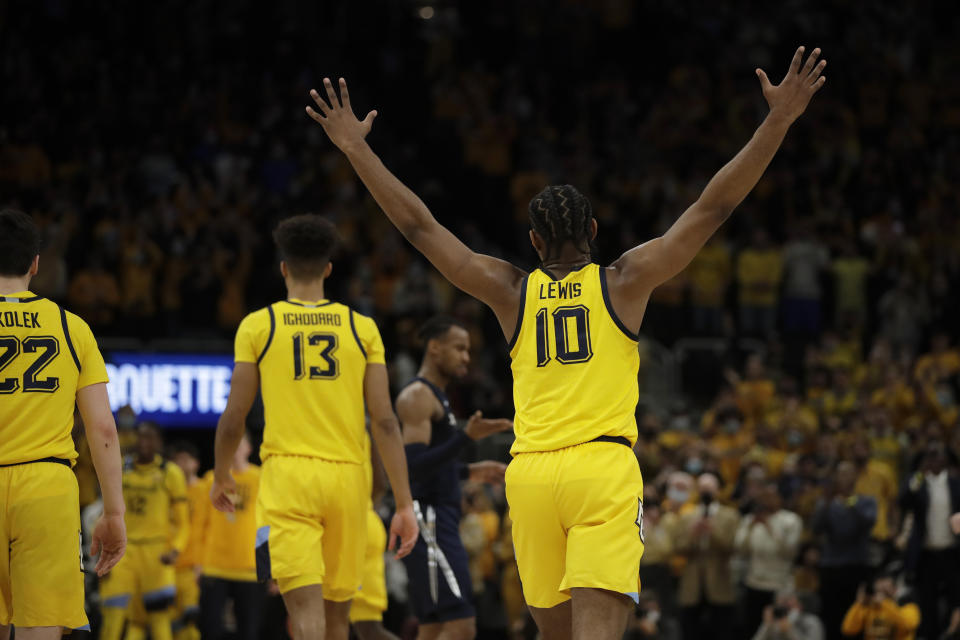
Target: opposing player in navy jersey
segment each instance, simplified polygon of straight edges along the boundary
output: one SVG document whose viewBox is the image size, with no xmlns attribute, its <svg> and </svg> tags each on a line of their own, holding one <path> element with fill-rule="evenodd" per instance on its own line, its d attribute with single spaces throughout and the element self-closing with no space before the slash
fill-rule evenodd
<svg viewBox="0 0 960 640">
<path fill-rule="evenodd" d="M 460 452 L 466 443 L 512 429 L 512 421 L 504 419 L 484 419 L 479 412 L 472 416 L 463 430 L 459 429 L 445 392 L 448 383 L 465 377 L 468 369 L 470 344 L 469 332 L 453 319 L 439 317 L 428 321 L 419 332 L 425 347 L 424 358 L 417 377 L 402 390 L 397 399 L 396 410 L 402 426 L 413 498 L 421 535 L 411 554 L 403 559 L 409 576 L 410 604 L 420 623 L 418 640 L 471 640 L 475 635 L 475 617 L 467 555 L 459 535 L 461 512 L 461 479 L 485 482 L 502 482 L 506 465 L 500 462 L 483 461 L 465 465 L 460 460 Z"/>
</svg>

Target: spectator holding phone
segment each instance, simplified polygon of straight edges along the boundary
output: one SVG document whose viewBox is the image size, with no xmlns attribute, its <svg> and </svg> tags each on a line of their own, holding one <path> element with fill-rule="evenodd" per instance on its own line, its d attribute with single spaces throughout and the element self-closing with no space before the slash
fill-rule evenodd
<svg viewBox="0 0 960 640">
<path fill-rule="evenodd" d="M 763 613 L 763 621 L 752 640 L 824 640 L 824 631 L 822 623 L 816 615 L 805 612 L 799 600 L 791 589 L 785 589 L 777 594 L 774 604 L 766 607 Z"/>
<path fill-rule="evenodd" d="M 865 640 L 913 640 L 920 621 L 920 611 L 916 604 L 910 603 L 900 606 L 895 599 L 896 590 L 894 576 L 885 575 L 877 578 L 874 582 L 863 585 L 859 588 L 856 601 L 846 614 L 842 626 L 844 636 L 861 638 Z"/>
</svg>

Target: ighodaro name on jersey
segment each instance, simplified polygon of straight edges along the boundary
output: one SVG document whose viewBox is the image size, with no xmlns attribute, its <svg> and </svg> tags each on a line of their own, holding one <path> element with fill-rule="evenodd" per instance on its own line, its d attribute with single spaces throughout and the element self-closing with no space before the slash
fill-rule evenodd
<svg viewBox="0 0 960 640">
<path fill-rule="evenodd" d="M 284 325 L 291 326 L 316 325 L 337 326 L 341 326 L 342 322 L 341 315 L 334 313 L 308 312 L 287 312 L 282 314 L 282 320 Z"/>
<path fill-rule="evenodd" d="M 7 311 L 0 314 L 0 328 L 42 328 L 39 318 L 39 313 L 23 311 L 16 312 L 12 311 Z"/>
<path fill-rule="evenodd" d="M 539 297 L 541 300 L 550 299 L 572 299 L 581 296 L 582 290 L 581 282 L 566 283 L 562 282 L 551 282 L 546 284 L 540 284 L 539 289 Z"/>
</svg>

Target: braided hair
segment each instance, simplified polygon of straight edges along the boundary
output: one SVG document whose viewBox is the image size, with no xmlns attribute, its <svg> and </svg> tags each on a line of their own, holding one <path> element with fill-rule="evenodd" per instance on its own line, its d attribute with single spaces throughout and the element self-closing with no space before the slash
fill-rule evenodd
<svg viewBox="0 0 960 640">
<path fill-rule="evenodd" d="M 585 253 L 590 253 L 590 223 L 593 217 L 590 201 L 571 185 L 555 185 L 546 187 L 530 201 L 529 210 L 531 225 L 534 231 L 546 241 L 548 258 L 568 241 Z"/>
</svg>

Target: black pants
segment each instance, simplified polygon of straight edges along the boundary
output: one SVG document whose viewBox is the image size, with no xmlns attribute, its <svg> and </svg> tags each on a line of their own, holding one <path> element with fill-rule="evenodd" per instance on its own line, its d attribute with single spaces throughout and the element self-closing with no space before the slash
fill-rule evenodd
<svg viewBox="0 0 960 640">
<path fill-rule="evenodd" d="M 683 640 L 727 640 L 731 637 L 733 618 L 733 607 L 729 605 L 717 605 L 704 602 L 695 606 L 682 608 L 681 621 L 683 636 Z"/>
<path fill-rule="evenodd" d="M 256 640 L 260 635 L 261 618 L 265 594 L 263 585 L 257 582 L 235 581 L 203 576 L 201 580 L 200 609 L 200 630 L 202 640 L 217 640 L 225 635 L 224 613 L 228 599 L 232 600 L 237 624 L 236 639 L 241 640 Z"/>
<path fill-rule="evenodd" d="M 920 555 L 917 570 L 916 580 L 918 592 L 918 603 L 921 610 L 921 621 L 918 636 L 924 638 L 939 638 L 941 633 L 947 628 L 951 611 L 960 605 L 958 589 L 960 585 L 960 549 L 951 548 L 937 551 L 923 550 Z"/>
<path fill-rule="evenodd" d="M 820 584 L 821 616 L 827 640 L 842 640 L 841 626 L 847 611 L 855 601 L 859 586 L 867 581 L 870 577 L 869 567 L 865 565 L 848 565 L 842 566 L 820 567 Z"/>
</svg>

